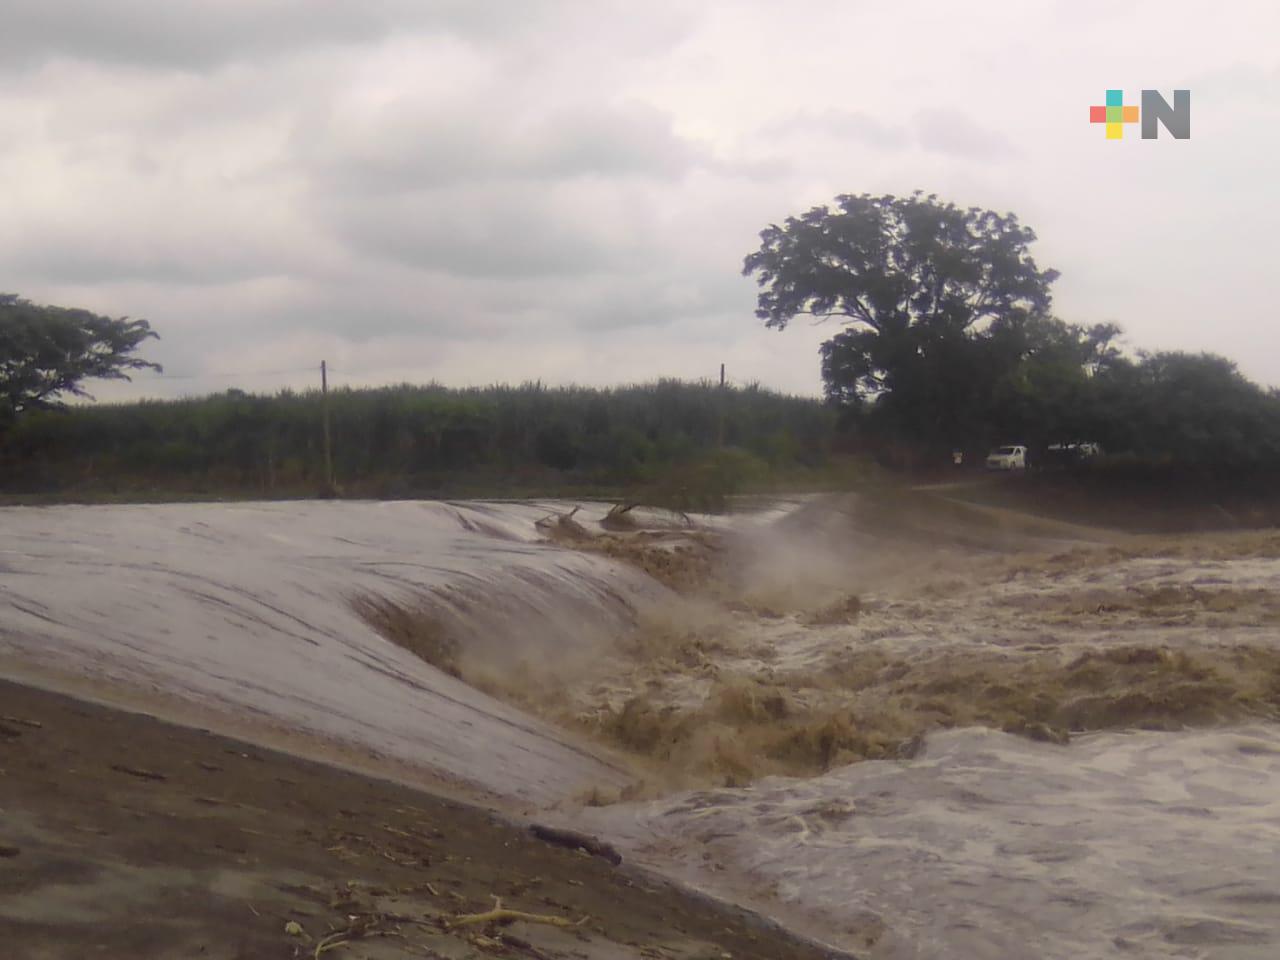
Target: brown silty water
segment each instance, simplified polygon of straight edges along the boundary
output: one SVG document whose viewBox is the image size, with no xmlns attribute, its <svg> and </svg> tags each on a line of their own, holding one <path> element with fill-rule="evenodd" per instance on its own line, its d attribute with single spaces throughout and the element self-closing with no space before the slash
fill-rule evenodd
<svg viewBox="0 0 1280 960">
<path fill-rule="evenodd" d="M 679 786 L 741 785 L 767 775 L 811 776 L 852 761 L 908 756 L 929 731 L 980 725 L 1058 744 L 1085 732 L 1112 729 L 1173 730 L 1280 715 L 1280 595 L 1276 591 L 1280 535 L 1266 532 L 1172 537 L 1129 537 L 895 492 L 886 496 L 822 498 L 766 526 L 710 532 L 559 533 L 562 523 L 546 529 L 576 548 L 630 561 L 683 593 L 683 601 L 645 610 L 635 627 L 549 664 L 538 658 L 462 657 L 457 665 L 465 679 L 488 692 L 639 757 L 649 793 Z"/>
<path fill-rule="evenodd" d="M 1280 534 L 1265 532 L 1144 539 L 951 502 L 936 494 L 902 490 L 786 501 L 731 518 L 688 518 L 635 509 L 624 522 L 599 504 L 268 504 L 6 510 L 0 572 L 0 665 L 7 675 L 67 678 L 179 720 L 267 740 L 287 732 L 300 744 L 450 781 L 504 806 L 599 831 L 632 860 L 766 912 L 854 953 L 872 957 L 1273 957 L 1280 938 L 1274 891 L 1280 887 L 1280 676 L 1276 627 Z"/>
</svg>

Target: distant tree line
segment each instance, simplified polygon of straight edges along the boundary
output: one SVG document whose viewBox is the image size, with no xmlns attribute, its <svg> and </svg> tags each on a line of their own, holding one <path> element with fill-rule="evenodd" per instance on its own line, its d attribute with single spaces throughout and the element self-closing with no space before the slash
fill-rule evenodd
<svg viewBox="0 0 1280 960">
<path fill-rule="evenodd" d="M 956 206 L 918 193 L 908 197 L 847 195 L 762 230 L 760 249 L 746 257 L 743 271 L 758 282 L 757 316 L 779 331 L 801 316 L 838 324 L 820 351 L 826 402 L 771 392 L 668 381 L 614 389 L 548 388 L 538 384 L 454 390 L 435 385 L 335 391 L 329 397 L 335 480 L 344 494 L 373 497 L 646 489 L 653 498 L 678 507 L 709 507 L 729 493 L 825 469 L 832 451 L 870 453 L 888 466 L 941 468 L 958 448 L 976 459 L 994 445 L 1024 443 L 1041 464 L 1053 446 L 1100 444 L 1105 470 L 1143 478 L 1251 476 L 1269 483 L 1280 475 L 1280 394 L 1251 383 L 1222 356 L 1173 352 L 1125 354 L 1115 324 L 1080 326 L 1053 316 L 1051 290 L 1057 271 L 1040 268 L 1028 251 L 1036 236 L 1013 215 Z M 132 355 L 154 333 L 146 322 L 34 304 L 0 295 L 0 492 L 312 495 L 328 489 L 321 430 L 323 398 L 316 392 L 262 396 L 233 391 L 200 399 L 62 408 L 58 397 L 84 395 L 82 381 L 157 366 Z"/>
<path fill-rule="evenodd" d="M 552 388 L 534 384 L 456 390 L 437 385 L 330 391 L 334 471 L 343 494 L 380 497 L 650 487 L 674 506 L 698 507 L 697 496 L 724 495 L 754 481 L 821 468 L 829 457 L 835 413 L 818 400 L 788 396 L 755 387 L 739 388 L 665 380 L 650 384 L 610 389 Z M 83 406 L 27 413 L 0 435 L 0 492 L 235 492 L 271 495 L 314 495 L 325 485 L 320 392 L 254 395 L 232 390 L 206 398 Z"/>
</svg>

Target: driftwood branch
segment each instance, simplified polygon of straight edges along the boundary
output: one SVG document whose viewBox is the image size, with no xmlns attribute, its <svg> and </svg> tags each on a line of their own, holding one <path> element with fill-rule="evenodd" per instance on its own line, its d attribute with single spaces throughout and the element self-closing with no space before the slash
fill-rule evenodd
<svg viewBox="0 0 1280 960">
<path fill-rule="evenodd" d="M 502 907 L 501 898 L 494 896 L 494 906 L 491 910 L 479 913 L 460 915 L 446 922 L 449 929 L 455 929 L 459 927 L 493 923 L 508 923 L 518 921 L 568 928 L 578 927 L 586 923 L 589 918 L 585 917 L 575 922 L 558 916 L 546 914 L 534 914 Z"/>
<path fill-rule="evenodd" d="M 539 824 L 535 824 L 530 826 L 530 833 L 547 843 L 572 849 L 581 849 L 594 856 L 601 857 L 616 866 L 622 863 L 622 857 L 614 847 L 609 844 L 589 835 Z"/>
</svg>

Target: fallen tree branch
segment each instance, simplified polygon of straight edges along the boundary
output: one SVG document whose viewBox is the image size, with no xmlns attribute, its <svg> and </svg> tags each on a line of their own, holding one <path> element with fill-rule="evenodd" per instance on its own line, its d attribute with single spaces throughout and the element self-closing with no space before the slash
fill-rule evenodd
<svg viewBox="0 0 1280 960">
<path fill-rule="evenodd" d="M 491 910 L 480 913 L 461 915 L 445 922 L 448 929 L 491 923 L 508 923 L 518 921 L 541 924 L 565 928 L 572 928 L 584 925 L 590 919 L 586 916 L 575 922 L 558 916 L 545 914 L 534 914 L 502 907 L 501 898 L 494 896 L 494 906 Z"/>
</svg>

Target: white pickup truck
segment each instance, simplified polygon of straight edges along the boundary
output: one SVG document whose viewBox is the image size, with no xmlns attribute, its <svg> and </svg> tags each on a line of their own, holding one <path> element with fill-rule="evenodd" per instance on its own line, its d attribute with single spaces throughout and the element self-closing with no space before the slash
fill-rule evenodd
<svg viewBox="0 0 1280 960">
<path fill-rule="evenodd" d="M 1006 471 L 1021 470 L 1026 469 L 1026 447 L 1022 445 L 1005 445 L 994 450 L 986 457 L 985 466 L 987 470 L 1002 470 Z"/>
</svg>

